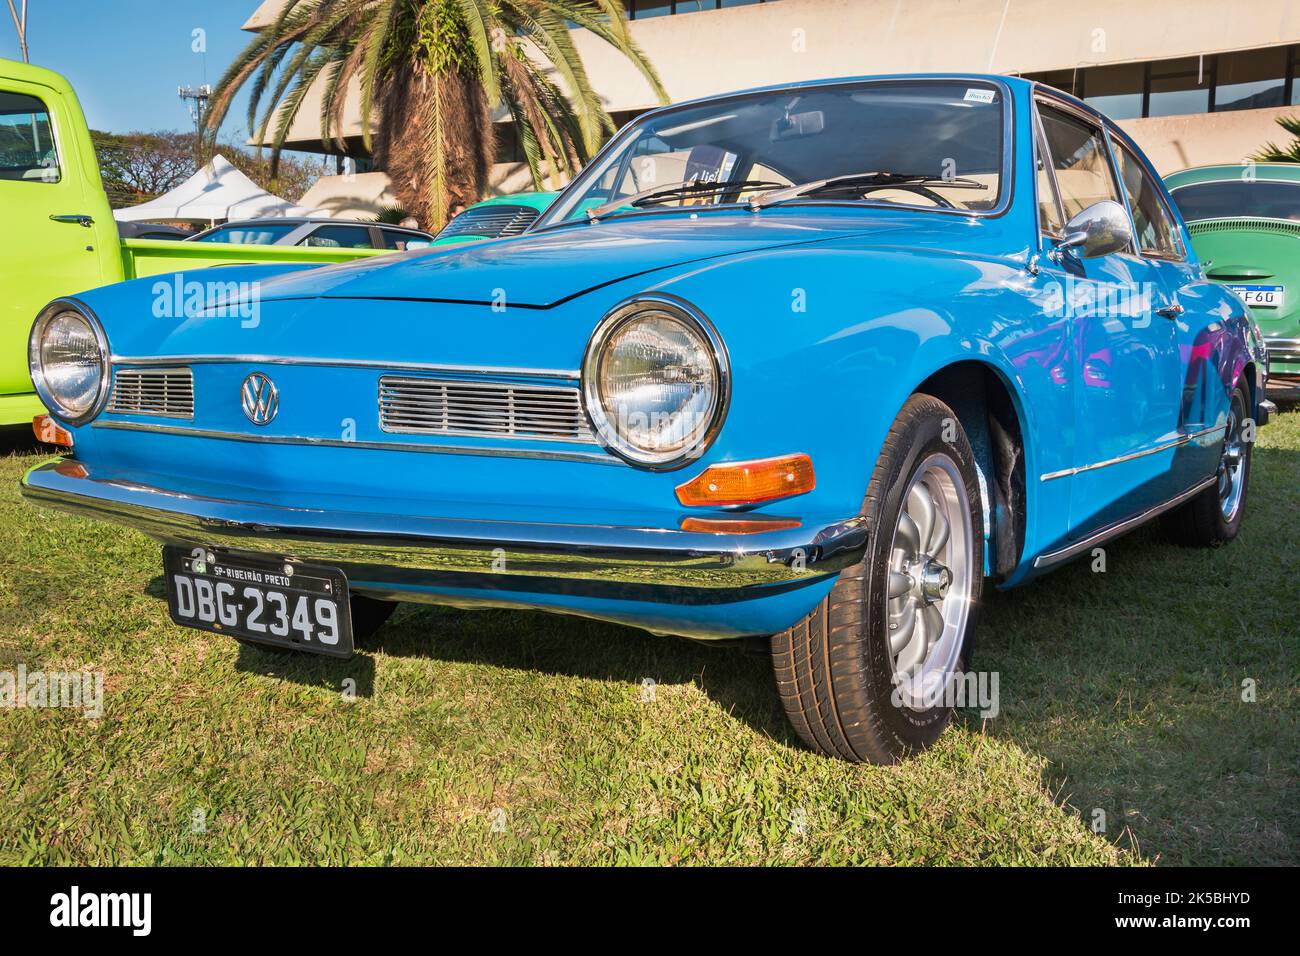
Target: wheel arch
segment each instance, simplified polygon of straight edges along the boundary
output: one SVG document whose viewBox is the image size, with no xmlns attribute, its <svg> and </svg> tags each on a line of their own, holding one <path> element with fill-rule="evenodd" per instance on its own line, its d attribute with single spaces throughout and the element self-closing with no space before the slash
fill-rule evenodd
<svg viewBox="0 0 1300 956">
<path fill-rule="evenodd" d="M 975 359 L 963 359 L 943 366 L 920 382 L 912 392 L 931 395 L 951 407 L 971 443 L 980 475 L 986 531 L 985 568 L 990 577 L 1007 578 L 1019 563 L 1024 550 L 1030 510 L 1026 439 L 1029 432 L 1018 390 L 995 364 Z"/>
</svg>

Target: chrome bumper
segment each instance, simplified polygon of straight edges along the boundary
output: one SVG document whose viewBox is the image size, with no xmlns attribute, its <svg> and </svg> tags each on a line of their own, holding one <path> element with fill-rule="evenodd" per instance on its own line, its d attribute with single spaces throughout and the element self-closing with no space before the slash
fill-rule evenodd
<svg viewBox="0 0 1300 956">
<path fill-rule="evenodd" d="M 1264 342 L 1267 352 L 1270 365 L 1274 362 L 1285 363 L 1300 363 L 1300 339 L 1274 338 L 1265 338 Z"/>
<path fill-rule="evenodd" d="M 524 593 L 549 593 L 670 603 L 717 603 L 763 596 L 819 581 L 860 560 L 866 544 L 865 520 L 857 517 L 834 523 L 745 534 L 723 534 L 667 529 L 441 518 L 298 508 L 206 497 L 95 475 L 73 459 L 59 459 L 32 468 L 21 481 L 21 493 L 34 503 L 133 527 L 164 543 L 248 553 L 269 554 L 341 567 L 359 592 L 388 593 L 405 588 L 471 588 Z"/>
</svg>

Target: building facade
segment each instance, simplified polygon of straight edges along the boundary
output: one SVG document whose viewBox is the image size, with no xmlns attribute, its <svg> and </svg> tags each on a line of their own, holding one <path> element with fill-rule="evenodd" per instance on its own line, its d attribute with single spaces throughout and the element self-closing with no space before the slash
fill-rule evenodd
<svg viewBox="0 0 1300 956">
<path fill-rule="evenodd" d="M 1121 122 L 1164 174 L 1191 166 L 1246 160 L 1265 144 L 1287 140 L 1275 120 L 1300 110 L 1300 0 L 1092 0 L 1075 4 L 1061 0 L 626 0 L 634 36 L 655 65 L 674 102 L 749 87 L 818 78 L 906 72 L 980 71 L 1031 77 L 1078 95 Z M 574 38 L 606 107 L 620 123 L 657 104 L 636 69 L 597 38 L 578 31 Z M 325 178 L 306 197 L 343 210 L 351 201 L 371 205 L 384 199 L 387 180 L 381 171 Z M 513 139 L 507 122 L 501 126 L 502 155 L 492 177 L 496 192 L 528 188 L 528 178 L 510 151 Z M 291 148 L 321 152 L 318 115 L 307 102 L 288 140 Z M 244 27 L 254 30 L 272 18 L 284 0 L 266 0 Z M 354 105 L 346 117 L 348 135 L 359 140 L 361 118 Z"/>
</svg>

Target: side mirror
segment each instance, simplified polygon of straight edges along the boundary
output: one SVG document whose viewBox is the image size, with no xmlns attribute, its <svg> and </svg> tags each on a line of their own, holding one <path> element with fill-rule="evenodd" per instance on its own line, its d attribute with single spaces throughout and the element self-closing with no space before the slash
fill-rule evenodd
<svg viewBox="0 0 1300 956">
<path fill-rule="evenodd" d="M 1066 223 L 1064 240 L 1057 246 L 1055 259 L 1066 250 L 1074 250 L 1078 258 L 1090 258 L 1107 255 L 1128 248 L 1132 242 L 1132 231 L 1127 212 L 1119 203 L 1111 200 L 1102 200 L 1080 211 Z"/>
</svg>

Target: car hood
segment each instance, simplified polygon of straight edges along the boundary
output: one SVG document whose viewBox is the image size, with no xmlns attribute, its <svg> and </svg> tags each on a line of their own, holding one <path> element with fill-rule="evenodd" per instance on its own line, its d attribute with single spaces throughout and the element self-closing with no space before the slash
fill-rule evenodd
<svg viewBox="0 0 1300 956">
<path fill-rule="evenodd" d="M 324 298 L 404 299 L 547 308 L 620 280 L 686 264 L 770 248 L 822 241 L 861 233 L 865 224 L 859 218 L 850 224 L 825 216 L 766 216 L 746 212 L 698 216 L 648 216 L 556 228 L 518 237 L 433 248 L 285 275 L 261 283 L 261 299 Z"/>
</svg>

